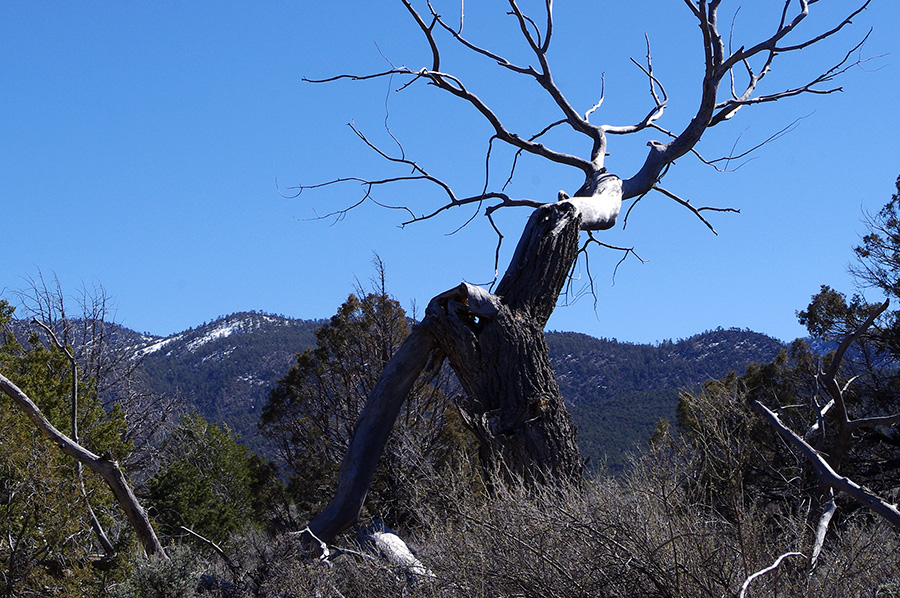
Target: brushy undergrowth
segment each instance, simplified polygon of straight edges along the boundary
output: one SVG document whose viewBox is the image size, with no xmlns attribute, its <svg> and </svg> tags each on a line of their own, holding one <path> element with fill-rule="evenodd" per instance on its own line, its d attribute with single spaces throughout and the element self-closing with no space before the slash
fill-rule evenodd
<svg viewBox="0 0 900 598">
<path fill-rule="evenodd" d="M 698 499 L 694 480 L 696 464 L 671 446 L 652 450 L 637 460 L 630 475 L 624 478 L 600 477 L 585 483 L 535 490 L 512 484 L 473 489 L 470 475 L 417 479 L 410 527 L 397 530 L 435 577 L 411 578 L 378 557 L 362 553 L 349 533 L 337 543 L 353 552 L 334 558 L 330 565 L 308 561 L 291 535 L 271 537 L 258 533 L 244 537 L 237 553 L 243 573 L 236 575 L 208 556 L 208 570 L 237 584 L 226 593 L 213 591 L 201 595 L 273 597 L 385 597 L 408 596 L 469 598 L 511 596 L 559 598 L 610 596 L 615 597 L 737 596 L 746 580 L 789 551 L 802 554 L 786 557 L 776 569 L 752 579 L 746 596 L 788 596 L 793 597 L 900 596 L 900 539 L 897 531 L 860 510 L 833 526 L 815 569 L 808 567 L 815 522 L 801 499 L 777 503 L 749 500 L 726 515 Z"/>
</svg>

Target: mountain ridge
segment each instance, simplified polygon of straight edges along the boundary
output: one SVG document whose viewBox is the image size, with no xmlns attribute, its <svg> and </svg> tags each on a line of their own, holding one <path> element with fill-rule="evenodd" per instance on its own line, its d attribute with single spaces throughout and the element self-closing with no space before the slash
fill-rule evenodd
<svg viewBox="0 0 900 598">
<path fill-rule="evenodd" d="M 562 395 L 579 431 L 579 447 L 594 466 L 617 472 L 627 467 L 628 454 L 645 442 L 660 419 L 674 419 L 679 391 L 699 388 L 703 381 L 720 378 L 732 370 L 742 373 L 749 363 L 771 361 L 787 344 L 766 335 L 748 330 L 717 328 L 675 341 L 667 340 L 654 344 L 631 343 L 573 332 L 547 331 L 546 336 L 551 360 Z M 221 316 L 209 322 L 165 337 L 136 332 L 120 325 L 110 325 L 117 339 L 131 350 L 151 392 L 179 396 L 189 410 L 197 411 L 207 420 L 228 425 L 253 451 L 268 456 L 267 445 L 258 433 L 257 421 L 272 388 L 287 372 L 297 353 L 315 345 L 315 330 L 328 320 L 306 320 L 256 311 L 247 311 Z"/>
<path fill-rule="evenodd" d="M 582 454 L 592 460 L 594 467 L 604 467 L 619 473 L 627 467 L 629 453 L 636 452 L 651 434 L 660 418 L 674 421 L 679 392 L 699 389 L 703 382 L 723 377 L 730 371 L 741 373 L 752 363 L 767 363 L 788 346 L 780 340 L 750 330 L 716 328 L 676 341 L 666 340 L 654 345 L 622 342 L 612 339 L 599 339 L 578 333 L 553 332 L 546 335 L 552 363 L 561 393 L 579 430 L 578 441 Z"/>
</svg>

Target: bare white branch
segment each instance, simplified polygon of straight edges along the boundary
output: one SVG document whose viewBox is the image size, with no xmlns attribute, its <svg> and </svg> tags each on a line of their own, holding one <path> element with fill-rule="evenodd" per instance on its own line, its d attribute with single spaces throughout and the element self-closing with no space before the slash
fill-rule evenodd
<svg viewBox="0 0 900 598">
<path fill-rule="evenodd" d="M 635 125 L 625 126 L 620 126 L 604 125 L 602 128 L 605 133 L 609 134 L 622 135 L 634 133 L 643 130 L 662 117 L 668 100 L 668 96 L 661 82 L 657 79 L 653 73 L 649 36 L 645 36 L 647 51 L 646 58 L 647 66 L 645 67 L 632 58 L 631 61 L 642 70 L 649 80 L 650 94 L 654 102 L 654 106 L 642 120 Z M 662 97 L 655 91 L 658 86 Z"/>
<path fill-rule="evenodd" d="M 900 528 L 900 512 L 895 505 L 890 503 L 849 479 L 838 474 L 824 458 L 818 452 L 783 423 L 778 416 L 759 401 L 755 401 L 754 406 L 783 439 L 800 451 L 812 466 L 820 482 L 838 491 L 844 492 L 861 505 L 869 509 L 896 527 Z"/>
<path fill-rule="evenodd" d="M 747 590 L 752 582 L 759 577 L 776 569 L 777 569 L 784 560 L 792 556 L 805 556 L 801 553 L 797 552 L 788 552 L 778 557 L 773 563 L 773 564 L 754 573 L 747 578 L 742 585 L 739 595 L 740 598 L 745 598 Z"/>
<path fill-rule="evenodd" d="M 589 122 L 589 117 L 601 107 L 605 96 L 605 81 L 601 74 L 601 93 L 599 101 L 582 115 L 575 110 L 554 80 L 548 58 L 553 29 L 552 0 L 545 0 L 546 23 L 540 26 L 520 8 L 516 0 L 508 0 L 509 14 L 515 18 L 521 35 L 536 59 L 535 65 L 515 64 L 499 53 L 463 36 L 463 6 L 458 27 L 450 26 L 430 0 L 426 0 L 427 11 L 420 13 L 409 0 L 401 0 L 429 44 L 432 59 L 430 67 L 413 70 L 405 66 L 393 66 L 385 71 L 364 75 L 344 74 L 324 79 L 305 81 L 321 83 L 343 79 L 362 81 L 382 77 L 402 76 L 409 79 L 400 89 L 421 79 L 468 103 L 489 123 L 493 130 L 485 161 L 485 184 L 480 194 L 458 199 L 448 185 L 428 174 L 403 155 L 397 158 L 377 149 L 358 133 L 362 139 L 387 160 L 409 164 L 421 178 L 441 186 L 449 199 L 446 204 L 428 214 L 411 216 L 404 224 L 430 218 L 452 207 L 495 200 L 487 209 L 520 205 L 532 207 L 546 203 L 529 200 L 513 200 L 504 194 L 523 152 L 581 170 L 585 176 L 585 184 L 572 195 L 587 196 L 594 194 L 597 175 L 604 174 L 608 135 L 626 135 L 653 128 L 664 132 L 670 139 L 665 143 L 651 142 L 649 152 L 642 166 L 631 176 L 623 179 L 623 199 L 639 198 L 651 190 L 658 190 L 691 210 L 714 233 L 714 228 L 700 213 L 705 210 L 738 211 L 733 209 L 697 208 L 658 185 L 668 167 L 678 158 L 690 152 L 717 170 L 728 170 L 732 160 L 741 159 L 793 129 L 796 121 L 748 150 L 713 160 L 704 159 L 695 148 L 706 130 L 731 118 L 744 106 L 771 102 L 803 94 L 827 94 L 839 91 L 839 87 L 823 86 L 864 60 L 852 58 L 865 40 L 856 45 L 831 68 L 801 85 L 773 93 L 757 93 L 761 82 L 769 72 L 776 56 L 805 49 L 837 34 L 868 6 L 870 0 L 865 0 L 837 23 L 799 42 L 786 44 L 806 18 L 814 2 L 784 0 L 774 33 L 733 50 L 734 19 L 727 44 L 719 30 L 718 11 L 721 0 L 683 1 L 700 24 L 704 53 L 704 72 L 699 103 L 689 123 L 679 132 L 670 132 L 656 124 L 666 112 L 668 95 L 654 72 L 649 37 L 645 64 L 633 60 L 648 79 L 651 103 L 643 118 L 631 125 L 594 125 Z M 500 116 L 456 76 L 441 69 L 441 53 L 436 35 L 445 33 L 468 50 L 493 61 L 506 70 L 533 78 L 551 98 L 563 116 L 530 137 L 522 136 L 507 128 Z M 563 124 L 592 140 L 590 159 L 555 150 L 541 143 L 540 138 L 548 131 Z M 516 147 L 507 181 L 498 193 L 489 190 L 490 163 L 494 140 Z M 398 178 L 359 181 L 366 186 L 366 200 L 372 186 L 414 178 Z M 726 76 L 731 89 L 726 100 L 718 100 L 719 87 Z M 746 80 L 742 90 L 737 90 L 735 67 L 745 70 Z M 340 218 L 347 212 L 337 211 L 327 216 Z"/>
<path fill-rule="evenodd" d="M 833 488 L 828 488 L 826 505 L 820 518 L 817 526 L 816 535 L 810 560 L 810 571 L 815 568 L 822 549 L 829 525 L 836 511 L 836 506 Z"/>
<path fill-rule="evenodd" d="M 811 2 L 801 0 L 799 9 L 789 21 L 788 14 L 792 1 L 785 2 L 779 25 L 773 35 L 749 47 L 743 46 L 726 56 L 725 44 L 719 31 L 717 17 L 718 1 L 692 3 L 686 0 L 686 4 L 699 22 L 703 38 L 705 61 L 705 71 L 700 102 L 694 116 L 686 127 L 670 143 L 653 145 L 643 165 L 635 175 L 623 181 L 625 199 L 641 195 L 656 185 L 665 166 L 691 151 L 701 138 L 707 128 L 729 119 L 743 106 L 774 101 L 806 93 L 819 94 L 833 93 L 841 88 L 822 89 L 817 86 L 830 81 L 863 61 L 850 62 L 850 56 L 860 48 L 862 42 L 856 45 L 837 64 L 806 84 L 777 93 L 753 96 L 758 84 L 769 71 L 772 63 L 781 50 L 800 50 L 835 35 L 869 4 L 867 0 L 836 26 L 799 44 L 788 46 L 779 45 L 808 15 Z M 739 96 L 733 90 L 731 99 L 721 103 L 717 99 L 719 86 L 725 76 L 732 77 L 732 69 L 742 63 L 747 70 L 749 79 L 746 90 Z M 757 73 L 750 67 L 749 60 L 758 55 L 765 55 L 762 67 Z"/>
<path fill-rule="evenodd" d="M 117 462 L 96 455 L 55 428 L 31 399 L 17 386 L 0 373 L 0 388 L 32 422 L 38 430 L 53 442 L 66 454 L 84 464 L 102 477 L 125 512 L 148 556 L 158 555 L 163 558 L 167 558 L 164 550 L 158 539 L 146 514 L 125 478 Z"/>
</svg>

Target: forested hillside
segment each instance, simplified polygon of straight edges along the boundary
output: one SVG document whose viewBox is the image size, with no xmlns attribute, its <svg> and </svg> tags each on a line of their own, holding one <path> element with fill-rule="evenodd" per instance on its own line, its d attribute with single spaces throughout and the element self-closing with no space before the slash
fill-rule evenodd
<svg viewBox="0 0 900 598">
<path fill-rule="evenodd" d="M 731 370 L 741 374 L 750 363 L 768 363 L 784 346 L 782 342 L 768 336 L 746 330 L 720 328 L 677 341 L 666 341 L 657 345 L 637 344 L 594 338 L 580 333 L 556 332 L 546 334 L 552 361 L 561 391 L 578 427 L 578 439 L 582 454 L 590 459 L 594 469 L 604 465 L 614 472 L 621 472 L 627 462 L 627 454 L 641 448 L 661 417 L 674 421 L 679 391 L 686 389 L 695 389 L 705 381 L 721 378 Z"/>
<path fill-rule="evenodd" d="M 593 467 L 603 464 L 617 473 L 625 467 L 627 453 L 645 441 L 660 418 L 673 419 L 679 391 L 722 376 L 732 370 L 741 374 L 749 363 L 770 361 L 784 345 L 780 341 L 752 331 L 718 329 L 675 342 L 667 341 L 658 345 L 636 344 L 596 338 L 579 333 L 553 332 L 546 334 L 552 361 L 562 393 L 579 429 L 579 445 Z M 136 348 L 149 383 L 155 392 L 177 395 L 209 421 L 226 423 L 255 451 L 266 452 L 257 432 L 258 417 L 275 382 L 286 374 L 296 354 L 315 344 L 314 330 L 323 322 L 243 311 L 168 337 L 144 337 Z"/>
<path fill-rule="evenodd" d="M 227 316 L 168 337 L 145 337 L 134 353 L 142 359 L 141 366 L 151 390 L 157 393 L 177 396 L 189 407 L 209 421 L 226 423 L 243 441 L 257 451 L 261 449 L 257 428 L 259 415 L 275 382 L 286 373 L 296 354 L 315 343 L 314 333 L 321 321 L 295 319 L 255 312 L 242 312 Z"/>
</svg>

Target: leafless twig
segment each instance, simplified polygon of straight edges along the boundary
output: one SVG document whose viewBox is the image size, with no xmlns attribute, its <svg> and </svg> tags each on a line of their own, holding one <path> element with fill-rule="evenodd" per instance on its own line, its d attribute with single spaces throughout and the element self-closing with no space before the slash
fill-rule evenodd
<svg viewBox="0 0 900 598">
<path fill-rule="evenodd" d="M 719 235 L 713 227 L 701 214 L 702 211 L 731 212 L 734 213 L 740 213 L 740 210 L 733 208 L 699 207 L 695 207 L 687 200 L 681 198 L 669 191 L 657 185 L 653 185 L 653 189 L 674 200 L 681 205 L 692 211 L 715 235 Z"/>
<path fill-rule="evenodd" d="M 797 552 L 788 552 L 778 557 L 773 563 L 773 564 L 754 573 L 747 578 L 742 585 L 739 595 L 740 598 L 744 598 L 746 596 L 746 592 L 752 582 L 759 577 L 776 569 L 777 569 L 784 560 L 792 556 L 805 556 L 801 553 Z"/>
</svg>

